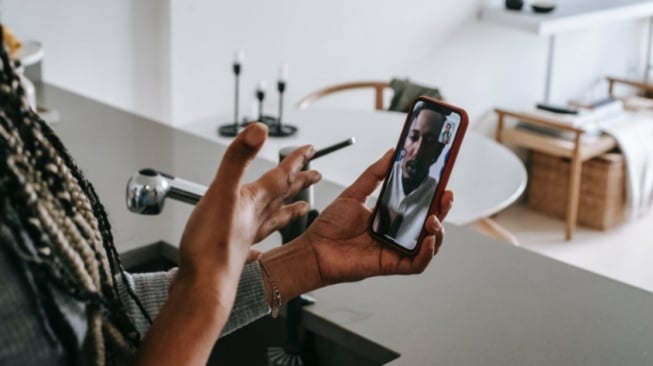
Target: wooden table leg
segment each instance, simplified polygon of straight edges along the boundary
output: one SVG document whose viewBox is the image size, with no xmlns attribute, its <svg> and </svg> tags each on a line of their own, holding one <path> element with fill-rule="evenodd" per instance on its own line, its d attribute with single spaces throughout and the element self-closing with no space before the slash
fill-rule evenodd
<svg viewBox="0 0 653 366">
<path fill-rule="evenodd" d="M 500 112 L 497 112 L 498 116 L 497 126 L 495 138 L 497 142 L 501 143 L 502 141 L 502 134 L 504 123 L 504 113 Z"/>
<path fill-rule="evenodd" d="M 578 211 L 580 187 L 580 183 L 582 164 L 580 157 L 581 134 L 576 132 L 574 148 L 570 166 L 568 194 L 566 228 L 566 240 L 571 240 L 576 227 Z"/>
<path fill-rule="evenodd" d="M 520 246 L 519 240 L 509 231 L 492 219 L 488 217 L 477 220 L 474 225 L 478 231 L 488 236 L 495 238 L 499 240 L 504 241 L 516 246 Z"/>
</svg>

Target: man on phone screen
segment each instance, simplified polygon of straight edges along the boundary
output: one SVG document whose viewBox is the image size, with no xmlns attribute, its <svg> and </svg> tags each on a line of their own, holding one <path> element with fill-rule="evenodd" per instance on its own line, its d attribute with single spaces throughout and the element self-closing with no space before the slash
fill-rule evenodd
<svg viewBox="0 0 653 366">
<path fill-rule="evenodd" d="M 446 131 L 451 134 L 451 126 L 448 131 L 443 129 L 447 116 L 440 111 L 429 109 L 425 103 L 417 103 L 412 112 L 412 121 L 404 139 L 403 147 L 394 163 L 391 173 L 388 178 L 375 223 L 375 231 L 390 237 L 407 249 L 411 250 L 416 246 L 418 237 L 421 231 L 437 186 L 437 180 L 429 174 L 431 167 L 437 161 L 450 138 L 443 140 L 441 134 Z"/>
<path fill-rule="evenodd" d="M 446 144 L 444 145 L 449 144 L 450 141 L 452 136 L 452 132 L 451 130 L 452 124 L 449 122 L 447 122 L 443 131 L 441 132 L 440 137 L 438 141 L 441 143 Z"/>
</svg>

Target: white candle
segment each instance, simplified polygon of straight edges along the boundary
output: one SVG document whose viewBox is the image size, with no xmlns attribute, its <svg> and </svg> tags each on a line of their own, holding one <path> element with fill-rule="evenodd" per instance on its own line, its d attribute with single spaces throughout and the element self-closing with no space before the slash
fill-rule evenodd
<svg viewBox="0 0 653 366">
<path fill-rule="evenodd" d="M 280 68 L 279 71 L 279 81 L 284 82 L 285 82 L 288 80 L 289 68 L 287 63 L 283 63 Z"/>
<path fill-rule="evenodd" d="M 266 84 L 265 80 L 260 80 L 258 83 L 257 87 L 257 91 L 264 92 L 265 92 L 266 88 Z"/>
<path fill-rule="evenodd" d="M 242 49 L 240 49 L 236 51 L 234 57 L 234 63 L 237 64 L 242 64 L 244 60 L 244 50 Z"/>
</svg>

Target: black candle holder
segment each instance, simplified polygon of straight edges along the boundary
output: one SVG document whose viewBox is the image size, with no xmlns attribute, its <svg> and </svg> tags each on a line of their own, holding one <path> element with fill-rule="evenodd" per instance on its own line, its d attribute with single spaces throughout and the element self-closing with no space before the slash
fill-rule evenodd
<svg viewBox="0 0 653 366">
<path fill-rule="evenodd" d="M 283 92 L 285 89 L 285 82 L 278 82 L 278 89 L 280 92 L 280 104 L 279 117 L 270 116 L 263 113 L 263 104 L 265 97 L 265 92 L 261 89 L 257 89 L 256 94 L 256 98 L 258 102 L 258 114 L 257 121 L 266 124 L 268 128 L 268 136 L 273 137 L 285 137 L 293 135 L 297 130 L 296 126 L 282 125 L 281 120 L 283 100 Z"/>
<path fill-rule="evenodd" d="M 265 92 L 262 87 L 257 89 L 255 95 L 258 102 L 258 116 L 255 121 L 266 124 L 268 128 L 268 135 L 272 137 L 287 137 L 295 134 L 297 130 L 297 126 L 288 125 L 283 123 L 283 98 L 286 87 L 285 81 L 280 80 L 277 84 L 277 89 L 279 92 L 279 118 L 268 115 L 264 115 L 263 110 L 263 104 L 265 97 Z M 235 137 L 239 132 L 241 127 L 247 126 L 251 121 L 244 120 L 242 124 L 239 121 L 239 76 L 243 66 L 238 62 L 233 63 L 233 72 L 235 77 L 234 110 L 234 118 L 232 123 L 222 125 L 217 128 L 219 135 L 226 137 Z"/>
<path fill-rule="evenodd" d="M 277 137 L 285 137 L 290 136 L 296 133 L 297 127 L 283 123 L 283 98 L 286 87 L 285 81 L 280 80 L 277 84 L 277 89 L 279 93 L 279 114 L 277 119 L 275 119 L 275 124 L 269 128 L 268 136 Z"/>
<path fill-rule="evenodd" d="M 239 76 L 242 68 L 240 63 L 236 62 L 233 65 L 233 70 L 235 77 L 235 83 L 234 106 L 234 119 L 232 123 L 223 125 L 218 128 L 218 133 L 222 136 L 229 137 L 233 137 L 237 135 L 239 131 L 240 125 L 238 120 L 239 118 Z"/>
<path fill-rule="evenodd" d="M 275 117 L 268 115 L 264 115 L 263 110 L 263 103 L 265 99 L 265 91 L 260 88 L 256 90 L 255 96 L 258 102 L 258 115 L 256 121 L 266 124 L 268 126 L 268 130 L 272 129 L 276 124 L 277 119 Z"/>
<path fill-rule="evenodd" d="M 524 1 L 522 0 L 506 0 L 505 3 L 505 7 L 510 10 L 514 10 L 518 11 L 521 10 L 524 4 Z"/>
</svg>

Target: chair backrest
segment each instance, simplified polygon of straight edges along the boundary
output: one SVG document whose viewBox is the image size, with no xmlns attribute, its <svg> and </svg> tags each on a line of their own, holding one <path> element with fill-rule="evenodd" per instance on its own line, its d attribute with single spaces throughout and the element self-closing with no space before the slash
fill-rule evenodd
<svg viewBox="0 0 653 366">
<path fill-rule="evenodd" d="M 444 100 L 438 88 L 418 84 L 407 79 L 395 79 L 391 79 L 390 86 L 394 92 L 393 97 L 388 108 L 389 111 L 408 112 L 412 102 L 417 96 L 428 96 L 440 100 Z"/>
<path fill-rule="evenodd" d="M 614 97 L 614 84 L 621 84 L 640 89 L 642 96 L 650 98 L 653 97 L 653 84 L 648 84 L 644 82 L 629 80 L 621 78 L 611 77 L 607 77 L 608 82 L 609 84 L 609 88 L 608 92 L 610 97 Z"/>
<path fill-rule="evenodd" d="M 385 89 L 390 87 L 390 83 L 382 81 L 362 81 L 360 82 L 355 82 L 339 84 L 324 88 L 312 93 L 300 100 L 297 106 L 300 110 L 307 108 L 317 100 L 331 94 L 343 91 L 355 89 L 373 89 L 375 95 L 374 106 L 376 110 L 383 110 L 383 93 Z"/>
<path fill-rule="evenodd" d="M 414 83 L 406 79 L 393 79 L 389 82 L 381 81 L 366 81 L 345 83 L 331 86 L 318 90 L 303 98 L 297 105 L 298 109 L 305 109 L 317 100 L 331 94 L 354 89 L 373 89 L 375 97 L 374 102 L 374 108 L 377 110 L 384 110 L 383 102 L 385 89 L 392 89 L 393 96 L 387 109 L 392 111 L 407 112 L 412 100 L 418 96 L 424 95 L 436 98 L 442 100 L 442 96 L 437 88 L 422 85 Z"/>
</svg>

